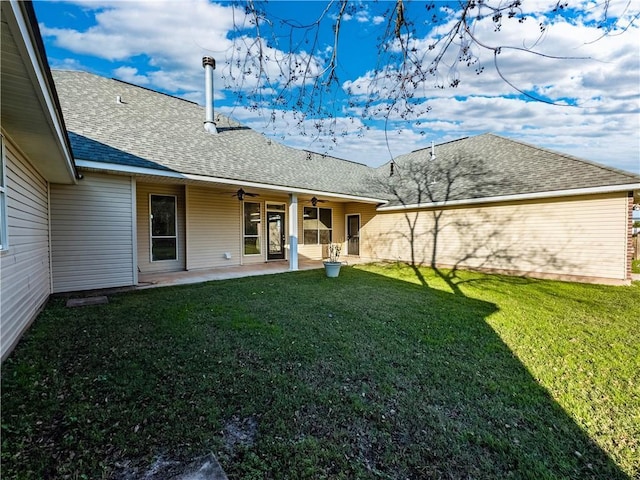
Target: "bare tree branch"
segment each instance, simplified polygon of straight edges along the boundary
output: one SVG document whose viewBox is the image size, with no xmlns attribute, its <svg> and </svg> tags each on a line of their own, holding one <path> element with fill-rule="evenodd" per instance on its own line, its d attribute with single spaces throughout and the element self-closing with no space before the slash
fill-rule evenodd
<svg viewBox="0 0 640 480">
<path fill-rule="evenodd" d="M 461 84 L 461 68 L 472 68 L 480 76 L 485 68 L 480 61 L 480 51 L 492 53 L 493 68 L 504 82 L 525 98 L 554 105 L 567 105 L 540 96 L 517 84 L 501 67 L 499 55 L 505 51 L 563 61 L 589 58 L 550 54 L 536 49 L 549 26 L 539 23 L 540 35 L 531 45 L 490 44 L 479 37 L 477 30 L 482 22 L 491 21 L 495 32 L 500 32 L 505 22 L 524 23 L 529 18 L 523 6 L 526 0 L 461 0 L 455 8 L 435 2 L 406 4 L 403 0 L 393 0 L 384 14 L 385 22 L 377 39 L 378 53 L 367 76 L 368 84 L 351 82 L 340 84 L 341 50 L 354 47 L 342 43 L 347 19 L 366 12 L 367 4 L 350 0 L 329 0 L 323 3 L 315 19 L 305 22 L 289 18 L 279 18 L 270 13 L 266 2 L 248 1 L 234 4 L 244 9 L 248 23 L 236 26 L 233 51 L 228 54 L 224 71 L 225 87 L 237 96 L 239 104 L 261 112 L 269 111 L 268 122 L 275 124 L 276 119 L 292 118 L 299 132 L 314 139 L 330 137 L 334 144 L 342 133 L 337 127 L 337 115 L 357 120 L 362 134 L 371 121 L 383 121 L 387 133 L 397 121 L 418 123 L 431 109 L 420 93 L 425 88 L 456 88 Z M 602 37 L 627 31 L 640 16 L 639 8 L 629 0 L 619 17 L 611 17 L 610 0 L 605 0 L 588 11 L 594 17 L 599 13 L 598 27 L 602 29 Z M 577 13 L 568 2 L 560 0 L 547 12 L 549 16 L 571 17 Z M 432 25 L 436 33 L 425 47 L 422 31 L 417 28 L 417 23 Z M 281 37 L 282 26 L 288 29 L 288 34 Z M 329 36 L 331 40 L 328 45 L 321 42 Z M 346 111 L 338 109 L 345 104 Z"/>
</svg>

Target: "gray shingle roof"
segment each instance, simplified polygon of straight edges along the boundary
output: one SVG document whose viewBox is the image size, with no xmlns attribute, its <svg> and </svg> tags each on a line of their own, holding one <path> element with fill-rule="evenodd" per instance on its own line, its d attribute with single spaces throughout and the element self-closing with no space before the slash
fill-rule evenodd
<svg viewBox="0 0 640 480">
<path fill-rule="evenodd" d="M 441 144 L 435 146 L 435 160 L 431 160 L 431 148 L 422 149 L 395 158 L 395 175 L 404 181 L 395 180 L 397 185 L 401 185 L 400 196 L 406 204 L 465 200 L 495 197 L 635 184 L 640 184 L 640 176 L 616 169 L 492 134 L 488 133 Z M 390 168 L 388 164 L 378 168 L 378 176 L 388 176 Z M 405 180 L 417 172 L 421 181 Z M 390 206 L 402 203 L 398 200 L 390 202 Z"/>
<path fill-rule="evenodd" d="M 194 103 L 123 82 L 77 71 L 52 71 L 76 160 L 103 162 L 236 180 L 340 194 L 392 199 L 391 205 L 399 203 L 388 194 L 389 164 L 374 169 L 361 164 L 287 147 L 222 115 L 217 115 L 218 135 L 204 132 L 204 108 Z M 640 176 L 491 134 L 485 134 L 436 145 L 436 161 L 429 161 L 430 149 L 426 148 L 395 158 L 396 172 L 390 183 L 395 186 L 412 171 L 429 179 L 421 193 L 411 181 L 402 186 L 404 203 L 462 200 L 640 183 Z M 115 102 L 118 95 L 123 103 Z"/>
<path fill-rule="evenodd" d="M 243 181 L 353 195 L 361 195 L 367 193 L 360 180 L 372 169 L 361 164 L 291 148 L 274 141 L 221 115 L 215 116 L 219 134 L 211 134 L 204 131 L 204 108 L 194 103 L 123 82 L 77 71 L 54 71 L 53 74 L 76 159 L 166 170 Z M 121 96 L 122 103 L 116 103 L 116 96 Z"/>
</svg>

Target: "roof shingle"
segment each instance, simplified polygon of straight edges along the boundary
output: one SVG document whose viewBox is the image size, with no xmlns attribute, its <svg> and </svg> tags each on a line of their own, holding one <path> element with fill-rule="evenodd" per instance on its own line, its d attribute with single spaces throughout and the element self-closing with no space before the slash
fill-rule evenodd
<svg viewBox="0 0 640 480">
<path fill-rule="evenodd" d="M 360 181 L 371 169 L 365 165 L 336 158 L 295 149 L 278 143 L 221 115 L 215 115 L 219 134 L 209 134 L 203 129 L 204 108 L 194 103 L 123 82 L 77 71 L 53 71 L 76 159 L 166 170 L 243 181 L 353 195 L 367 193 Z M 115 101 L 119 95 L 122 103 Z"/>
</svg>

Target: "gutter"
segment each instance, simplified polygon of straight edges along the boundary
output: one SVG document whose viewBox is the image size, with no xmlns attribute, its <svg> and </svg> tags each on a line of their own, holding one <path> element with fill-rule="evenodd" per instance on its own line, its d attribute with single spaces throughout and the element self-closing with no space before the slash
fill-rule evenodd
<svg viewBox="0 0 640 480">
<path fill-rule="evenodd" d="M 481 204 L 525 200 L 530 200 L 548 198 L 605 193 L 610 193 L 640 190 L 640 183 L 629 184 L 593 187 L 563 190 L 499 196 L 436 202 L 422 203 L 393 206 L 381 206 L 376 209 L 381 212 L 409 210 L 410 209 L 432 208 Z"/>
</svg>

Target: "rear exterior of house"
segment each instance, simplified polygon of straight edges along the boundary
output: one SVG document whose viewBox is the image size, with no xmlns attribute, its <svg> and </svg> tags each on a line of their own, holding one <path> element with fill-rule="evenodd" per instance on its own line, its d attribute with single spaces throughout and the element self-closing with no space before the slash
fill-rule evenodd
<svg viewBox="0 0 640 480">
<path fill-rule="evenodd" d="M 207 133 L 202 127 L 203 109 L 192 103 L 125 83 L 81 72 L 54 72 L 78 167 L 84 177 L 76 186 L 56 185 L 51 190 L 53 292 L 59 292 L 136 285 L 141 276 L 156 273 L 190 271 L 269 262 L 287 262 L 295 271 L 298 257 L 319 260 L 325 256 L 328 241 L 345 242 L 345 253 L 359 258 L 360 225 L 384 199 L 354 187 L 357 180 L 370 172 L 370 168 L 360 164 L 283 146 L 226 118 L 218 117 L 218 134 Z M 149 118 L 143 126 L 137 120 L 142 115 Z"/>
<path fill-rule="evenodd" d="M 474 269 L 547 278 L 628 285 L 631 281 L 632 215 L 633 205 L 639 201 L 640 176 L 492 134 L 484 134 L 445 143 L 431 149 L 419 150 L 394 159 L 395 172 L 410 173 L 404 180 L 386 176 L 393 193 L 388 203 L 379 207 L 375 218 L 366 228 L 366 237 L 376 239 L 364 253 L 373 258 L 446 267 Z M 389 171 L 386 165 L 379 173 Z"/>
<path fill-rule="evenodd" d="M 291 194 L 261 190 L 258 196 L 238 199 L 236 191 L 221 185 L 210 185 L 203 182 L 159 182 L 157 177 L 126 175 L 83 170 L 83 180 L 76 185 L 53 185 L 51 189 L 52 215 L 51 239 L 52 251 L 53 291 L 57 293 L 74 291 L 136 285 L 141 275 L 167 272 L 192 271 L 269 262 L 289 262 L 291 253 Z M 345 257 L 361 257 L 360 242 L 367 243 L 360 233 L 361 225 L 366 225 L 375 214 L 376 204 L 338 199 L 322 200 L 314 206 L 309 195 L 301 195 L 296 200 L 294 211 L 298 242 L 297 253 L 301 258 L 320 260 L 326 255 L 326 244 L 330 241 L 343 242 Z"/>
<path fill-rule="evenodd" d="M 4 360 L 46 302 L 52 290 L 50 231 L 51 223 L 50 191 L 54 183 L 74 184 L 76 174 L 64 125 L 31 5 L 23 2 L 0 2 L 2 19 L 1 60 L 2 107 L 1 114 L 0 207 L 0 357 Z"/>
<path fill-rule="evenodd" d="M 380 212 L 366 228 L 367 237 L 376 239 L 364 254 L 373 258 L 466 269 L 472 269 L 536 277 L 613 284 L 627 284 L 631 278 L 631 263 L 629 213 L 634 200 L 629 192 L 619 192 L 490 203 L 465 206 Z"/>
<path fill-rule="evenodd" d="M 390 176 L 387 165 L 375 170 L 364 165 L 283 146 L 227 118 L 218 115 L 216 129 L 202 129 L 203 109 L 194 103 L 121 82 L 81 72 L 50 72 L 31 3 L 0 2 L 2 17 L 2 103 L 0 183 L 0 351 L 3 361 L 52 294 L 137 285 L 141 276 L 161 272 L 191 271 L 268 262 L 288 262 L 290 270 L 297 270 L 298 258 L 323 259 L 330 242 L 342 243 L 343 259 L 396 261 L 601 283 L 628 284 L 631 279 L 633 205 L 639 204 L 640 176 L 488 134 L 439 145 L 438 152 L 417 151 L 394 159 Z M 415 167 L 425 175 L 414 176 L 420 185 L 397 184 L 403 173 Z"/>
<path fill-rule="evenodd" d="M 204 131 L 202 106 L 125 83 L 81 72 L 54 72 L 78 167 L 85 177 L 78 186 L 53 186 L 51 193 L 52 204 L 53 292 L 136 285 L 141 275 L 226 267 L 286 260 L 295 271 L 298 258 L 322 259 L 329 241 L 342 242 L 344 254 L 359 258 L 480 269 L 523 275 L 620 284 L 630 283 L 630 217 L 633 193 L 640 185 L 638 176 L 489 134 L 438 145 L 437 156 L 421 150 L 396 159 L 396 178 L 409 168 L 425 168 L 425 162 L 438 166 L 439 174 L 422 187 L 432 190 L 432 198 L 415 202 L 412 189 L 402 200 L 383 190 L 390 180 L 385 166 L 377 170 L 343 160 L 288 148 L 219 115 L 216 135 Z M 445 190 L 448 196 L 439 198 L 438 187 Z M 143 124 L 135 120 L 142 116 L 149 120 Z M 452 183 L 444 186 L 442 178 L 449 178 Z"/>
</svg>

